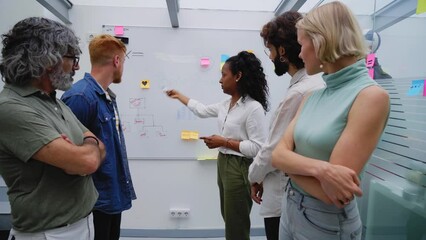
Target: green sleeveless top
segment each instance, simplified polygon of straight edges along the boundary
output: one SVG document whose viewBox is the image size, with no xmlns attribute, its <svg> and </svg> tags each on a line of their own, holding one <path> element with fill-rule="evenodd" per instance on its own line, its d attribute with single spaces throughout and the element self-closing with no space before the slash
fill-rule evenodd
<svg viewBox="0 0 426 240">
<path fill-rule="evenodd" d="M 327 86 L 323 89 L 313 92 L 305 102 L 296 124 L 294 131 L 295 152 L 304 156 L 325 161 L 329 161 L 330 156 L 334 147 L 346 125 L 348 114 L 355 99 L 360 91 L 365 88 L 372 85 L 378 84 L 370 78 L 363 58 L 351 65 L 342 69 L 337 72 L 323 76 Z M 303 191 L 295 182 L 291 182 L 294 187 L 305 194 L 310 195 Z"/>
</svg>

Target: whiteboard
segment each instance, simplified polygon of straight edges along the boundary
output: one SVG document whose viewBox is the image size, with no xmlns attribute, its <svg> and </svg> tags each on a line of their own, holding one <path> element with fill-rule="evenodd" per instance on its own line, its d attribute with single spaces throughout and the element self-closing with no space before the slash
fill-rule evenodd
<svg viewBox="0 0 426 240">
<path fill-rule="evenodd" d="M 211 150 L 206 147 L 202 140 L 181 140 L 181 134 L 183 130 L 198 132 L 200 136 L 207 136 L 218 133 L 217 118 L 201 119 L 192 114 L 189 109 L 177 100 L 170 98 L 164 93 L 164 89 L 176 89 L 187 96 L 196 99 L 205 104 L 215 103 L 229 97 L 223 93 L 219 83 L 220 77 L 221 55 L 227 55 L 232 56 L 243 50 L 252 50 L 262 62 L 269 83 L 271 96 L 276 90 L 278 97 L 275 102 L 271 99 L 271 109 L 275 109 L 286 90 L 289 83 L 290 77 L 277 77 L 273 71 L 273 65 L 264 52 L 263 41 L 258 31 L 250 30 L 204 29 L 146 27 L 124 26 L 122 36 L 129 39 L 127 46 L 127 56 L 124 68 L 122 83 L 109 86 L 117 95 L 117 100 L 125 136 L 127 150 L 129 159 L 195 159 L 216 158 L 217 150 Z M 104 25 L 102 29 L 104 33 L 115 35 L 117 29 L 113 26 Z M 150 88 L 141 88 L 141 82 L 146 83 L 148 79 Z M 207 65 L 201 65 L 201 59 L 208 59 L 211 63 Z"/>
</svg>

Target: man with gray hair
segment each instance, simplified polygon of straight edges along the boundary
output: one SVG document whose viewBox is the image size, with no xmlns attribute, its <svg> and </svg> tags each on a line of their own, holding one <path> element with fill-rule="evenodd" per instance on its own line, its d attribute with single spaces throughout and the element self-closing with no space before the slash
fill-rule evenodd
<svg viewBox="0 0 426 240">
<path fill-rule="evenodd" d="M 56 97 L 56 90 L 66 90 L 71 87 L 75 71 L 79 69 L 79 55 L 81 51 L 78 45 L 78 40 L 73 31 L 62 24 L 45 18 L 31 17 L 18 22 L 10 31 L 2 36 L 2 59 L 0 63 L 0 72 L 5 85 L 0 95 L 0 173 L 8 188 L 8 195 L 11 206 L 12 222 L 13 228 L 8 239 L 38 239 L 89 240 L 93 239 L 93 223 L 91 217 L 91 212 L 98 196 L 90 174 L 96 171 L 105 156 L 105 147 L 101 141 L 81 124 L 67 106 Z"/>
</svg>

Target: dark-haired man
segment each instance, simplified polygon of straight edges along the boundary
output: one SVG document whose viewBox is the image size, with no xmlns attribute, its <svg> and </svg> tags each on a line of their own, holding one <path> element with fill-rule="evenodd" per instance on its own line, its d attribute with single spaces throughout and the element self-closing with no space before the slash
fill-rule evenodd
<svg viewBox="0 0 426 240">
<path fill-rule="evenodd" d="M 275 72 L 279 77 L 287 73 L 292 77 L 286 94 L 276 110 L 272 118 L 267 140 L 259 151 L 249 169 L 249 179 L 252 184 L 252 198 L 256 203 L 261 204 L 260 215 L 264 217 L 265 229 L 266 235 L 268 240 L 278 240 L 279 227 L 281 212 L 281 202 L 288 179 L 282 172 L 272 167 L 271 163 L 273 150 L 280 140 L 288 125 L 295 115 L 300 104 L 305 95 L 311 91 L 321 88 L 325 86 L 324 81 L 318 76 L 308 76 L 304 68 L 304 63 L 299 57 L 301 47 L 297 40 L 297 31 L 295 25 L 298 20 L 303 16 L 297 12 L 286 12 L 264 25 L 260 34 L 264 41 L 265 51 L 275 66 Z"/>
</svg>

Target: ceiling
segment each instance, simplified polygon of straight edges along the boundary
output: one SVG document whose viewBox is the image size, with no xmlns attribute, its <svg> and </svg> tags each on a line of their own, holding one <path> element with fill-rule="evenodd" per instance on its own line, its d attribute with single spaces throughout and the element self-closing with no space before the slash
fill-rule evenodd
<svg viewBox="0 0 426 240">
<path fill-rule="evenodd" d="M 179 8 L 186 9 L 195 9 L 218 10 L 230 10 L 253 11 L 274 11 L 277 6 L 280 2 L 280 0 L 178 0 Z M 72 3 L 76 5 L 86 5 L 109 6 L 136 7 L 157 8 L 167 8 L 166 0 L 71 0 Z"/>
<path fill-rule="evenodd" d="M 178 13 L 180 9 L 213 10 L 271 12 L 277 16 L 285 11 L 294 10 L 305 13 L 313 8 L 336 0 L 62 0 L 58 1 L 42 0 L 36 0 L 66 23 L 70 23 L 68 16 L 68 10 L 74 5 L 106 6 L 152 8 L 167 8 L 168 10 L 172 27 L 179 27 Z M 426 17 L 426 13 L 416 15 L 416 10 L 419 0 L 339 0 L 347 5 L 355 15 L 365 15 L 372 16 L 374 20 L 374 30 L 379 32 L 408 17 Z"/>
<path fill-rule="evenodd" d="M 274 12 L 282 0 L 178 0 L 179 8 L 184 9 L 194 9 L 217 10 L 256 11 L 265 11 Z M 166 0 L 69 0 L 75 5 L 110 6 L 133 7 L 156 8 L 167 8 Z M 376 9 L 380 9 L 394 0 L 342 0 L 345 4 L 349 6 L 356 15 L 371 15 L 374 11 L 374 5 L 376 1 Z M 307 0 L 298 11 L 303 12 L 307 12 L 319 3 L 324 4 L 333 0 Z M 290 2 L 292 0 L 285 0 Z"/>
</svg>

